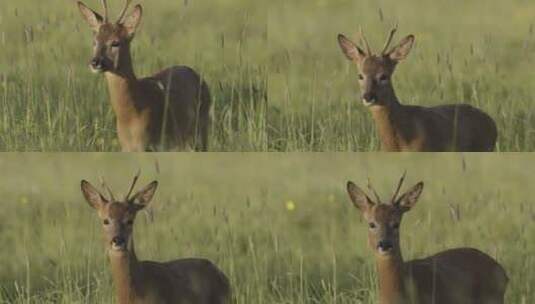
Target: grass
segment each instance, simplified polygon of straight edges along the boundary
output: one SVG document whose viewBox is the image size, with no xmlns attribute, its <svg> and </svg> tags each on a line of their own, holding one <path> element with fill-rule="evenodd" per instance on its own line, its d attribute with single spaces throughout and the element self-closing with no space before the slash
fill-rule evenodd
<svg viewBox="0 0 535 304">
<path fill-rule="evenodd" d="M 84 201 L 79 190 L 79 181 L 84 178 L 98 184 L 98 176 L 103 175 L 117 194 L 126 191 L 131 178 L 138 168 L 143 169 L 139 187 L 157 178 L 161 183 L 150 213 L 141 213 L 135 224 L 137 253 L 140 258 L 161 261 L 180 257 L 201 256 L 213 260 L 231 279 L 236 303 L 314 303 L 319 304 L 376 303 L 377 286 L 373 258 L 366 244 L 366 226 L 350 203 L 344 188 L 347 179 L 364 186 L 368 175 L 382 197 L 390 196 L 403 170 L 409 169 L 405 189 L 423 179 L 426 187 L 417 206 L 405 216 L 401 233 L 403 252 L 406 259 L 423 257 L 448 248 L 466 246 L 479 248 L 497 259 L 507 270 L 510 280 L 506 297 L 508 303 L 526 304 L 535 302 L 535 264 L 533 239 L 535 235 L 535 209 L 531 203 L 535 191 L 531 184 L 533 173 L 526 165 L 533 162 L 533 156 L 526 154 L 483 155 L 419 154 L 374 155 L 370 154 L 236 154 L 125 155 L 117 154 L 6 154 L 0 156 L 2 205 L 0 209 L 0 303 L 110 303 L 113 299 L 113 289 L 96 214 Z M 459 210 L 460 219 L 452 218 L 450 206 Z M 154 168 L 157 160 L 159 171 Z"/>
<path fill-rule="evenodd" d="M 489 113 L 496 121 L 499 132 L 497 151 L 533 151 L 535 147 L 535 82 L 530 68 L 535 62 L 535 42 L 533 30 L 533 16 L 527 13 L 535 9 L 535 3 L 523 0 L 503 1 L 494 0 L 454 1 L 445 2 L 351 0 L 296 0 L 292 1 L 279 1 L 271 7 L 268 22 L 270 55 L 268 133 L 270 151 L 373 151 L 380 148 L 370 112 L 360 103 L 356 69 L 343 55 L 336 41 L 337 33 L 343 33 L 355 39 L 361 25 L 375 51 L 380 50 L 392 25 L 400 24 L 396 41 L 412 32 L 416 37 L 416 45 L 407 59 L 398 66 L 392 82 L 402 103 L 426 106 L 456 103 L 469 103 Z"/>
<path fill-rule="evenodd" d="M 92 74 L 87 66 L 91 56 L 91 31 L 82 19 L 74 1 L 56 0 L 41 1 L 22 0 L 18 1 L 1 1 L 0 6 L 0 104 L 2 110 L 0 117 L 0 151 L 120 151 L 116 136 L 114 113 L 108 100 L 107 86 L 102 76 Z M 134 68 L 139 76 L 147 76 L 169 66 L 179 64 L 188 65 L 200 72 L 209 84 L 213 97 L 213 122 L 210 134 L 210 149 L 218 151 L 261 151 L 267 149 L 267 67 L 266 63 L 267 15 L 261 6 L 245 0 L 223 0 L 179 1 L 154 0 L 141 2 L 145 9 L 143 23 L 133 43 Z M 113 15 L 118 14 L 124 1 L 109 1 Z M 102 12 L 100 1 L 86 0 L 87 5 Z"/>
</svg>

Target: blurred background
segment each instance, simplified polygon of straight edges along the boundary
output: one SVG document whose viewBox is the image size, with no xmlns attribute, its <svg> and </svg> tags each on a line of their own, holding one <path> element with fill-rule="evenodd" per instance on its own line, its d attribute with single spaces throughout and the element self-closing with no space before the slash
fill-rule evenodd
<svg viewBox="0 0 535 304">
<path fill-rule="evenodd" d="M 269 149 L 277 151 L 375 151 L 380 147 L 369 110 L 362 105 L 357 82 L 357 69 L 342 53 L 336 39 L 338 33 L 343 33 L 357 42 L 359 26 L 363 29 L 374 51 L 380 51 L 393 24 L 399 25 L 394 44 L 410 33 L 416 36 L 415 46 L 407 59 L 399 64 L 392 80 L 401 103 L 425 106 L 458 103 L 469 103 L 489 113 L 497 122 L 499 133 L 497 149 L 501 151 L 535 151 L 535 80 L 532 67 L 535 62 L 534 14 L 535 2 L 527 0 L 500 1 L 496 0 L 409 1 L 381 0 L 277 0 L 270 8 L 268 25 L 270 54 L 269 67 Z"/>
<path fill-rule="evenodd" d="M 0 106 L 2 110 L 0 117 L 0 151 L 119 151 L 114 116 L 109 100 L 107 86 L 103 76 L 92 74 L 88 67 L 92 54 L 92 32 L 81 16 L 74 0 L 11 0 L 0 2 Z M 144 17 L 132 45 L 134 67 L 138 77 L 149 76 L 164 68 L 175 65 L 187 65 L 193 67 L 207 80 L 212 92 L 214 122 L 210 134 L 210 149 L 217 151 L 264 151 L 267 147 L 266 118 L 267 84 L 267 11 L 261 5 L 245 0 L 187 0 L 179 1 L 159 0 L 139 1 L 144 7 Z M 124 5 L 124 0 L 109 0 L 110 16 L 116 17 Z M 86 4 L 98 12 L 103 12 L 100 0 L 85 0 Z"/>
<path fill-rule="evenodd" d="M 180 154 L 123 155 L 116 154 L 0 154 L 0 194 L 0 303 L 110 303 L 114 300 L 110 272 L 101 235 L 101 225 L 94 210 L 89 207 L 80 193 L 80 180 L 85 178 L 97 186 L 102 175 L 118 197 L 125 194 L 137 169 L 142 171 L 138 189 L 156 178 L 161 183 L 149 212 L 140 213 L 135 224 L 136 251 L 139 258 L 162 261 L 183 257 L 205 257 L 214 261 L 231 279 L 236 303 L 334 303 L 377 303 L 375 263 L 366 242 L 367 229 L 345 192 L 346 181 L 351 180 L 365 189 L 368 177 L 383 199 L 391 196 L 403 171 L 408 170 L 403 190 L 422 180 L 426 187 L 416 207 L 403 218 L 401 241 L 405 260 L 424 257 L 448 248 L 467 246 L 478 248 L 497 259 L 505 268 L 510 278 L 506 299 L 508 303 L 533 303 L 535 299 L 535 243 L 534 171 L 531 167 L 535 160 L 530 154 L 394 154 L 246 154 L 234 153 L 208 155 Z"/>
</svg>

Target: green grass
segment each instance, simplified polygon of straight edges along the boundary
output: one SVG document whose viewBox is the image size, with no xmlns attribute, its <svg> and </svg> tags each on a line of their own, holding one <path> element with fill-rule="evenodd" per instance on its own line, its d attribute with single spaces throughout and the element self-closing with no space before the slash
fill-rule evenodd
<svg viewBox="0 0 535 304">
<path fill-rule="evenodd" d="M 0 1 L 0 106 L 2 110 L 0 117 L 0 151 L 120 151 L 116 137 L 114 113 L 108 100 L 107 86 L 102 76 L 92 74 L 87 66 L 91 56 L 92 32 L 82 19 L 74 1 L 56 0 L 38 1 L 30 0 Z M 221 0 L 181 1 L 153 0 L 140 2 L 144 5 L 144 19 L 133 44 L 134 66 L 138 76 L 148 76 L 166 67 L 178 64 L 189 65 L 202 74 L 209 84 L 213 97 L 213 123 L 210 134 L 211 151 L 261 151 L 267 149 L 267 47 L 267 12 L 261 6 L 246 0 Z M 118 14 L 124 1 L 109 1 L 113 16 Z M 87 5 L 102 12 L 100 1 L 86 0 Z"/>
<path fill-rule="evenodd" d="M 532 185 L 535 173 L 527 165 L 535 161 L 529 154 L 477 155 L 399 154 L 395 155 L 347 154 L 253 154 L 171 155 L 157 154 L 140 156 L 115 154 L 9 154 L 0 156 L 2 205 L 0 209 L 0 303 L 112 303 L 113 289 L 100 231 L 100 221 L 81 196 L 78 183 L 84 178 L 98 184 L 98 176 L 103 175 L 117 194 L 126 191 L 132 176 L 139 168 L 143 169 L 139 187 L 155 178 L 161 182 L 150 213 L 141 213 L 135 224 L 137 253 L 140 258 L 160 261 L 187 256 L 202 256 L 213 260 L 231 279 L 236 303 L 277 303 L 316 304 L 376 303 L 376 278 L 372 253 L 366 246 L 367 227 L 349 201 L 345 189 L 347 179 L 365 186 L 368 175 L 382 197 L 390 196 L 403 170 L 409 170 L 404 189 L 423 179 L 425 190 L 416 208 L 405 216 L 401 233 L 403 252 L 406 259 L 423 257 L 448 248 L 463 246 L 476 247 L 496 258 L 505 267 L 511 280 L 506 295 L 507 303 L 526 304 L 535 302 L 535 244 L 535 209 L 532 203 L 535 191 Z M 449 205 L 460 209 L 460 220 L 453 220 Z M 291 211 L 286 208 L 291 200 L 296 208 Z M 154 169 L 157 160 L 161 171 Z"/>
<path fill-rule="evenodd" d="M 443 2 L 411 0 L 406 1 L 344 0 L 295 0 L 279 2 L 272 6 L 268 18 L 270 57 L 268 130 L 269 150 L 282 151 L 373 151 L 379 149 L 379 143 L 370 113 L 360 102 L 356 68 L 342 54 L 336 40 L 337 33 L 344 33 L 354 39 L 361 25 L 375 51 L 380 50 L 392 25 L 398 23 L 400 27 L 395 42 L 412 32 L 416 37 L 416 44 L 408 58 L 398 66 L 392 82 L 402 103 L 426 106 L 454 103 L 468 103 L 480 108 L 491 115 L 497 123 L 499 133 L 497 151 L 535 151 L 535 80 L 531 68 L 535 63 L 535 42 L 533 29 L 535 2 L 523 0 L 503 1 L 493 0 L 489 1 L 481 0 L 468 1 L 456 0 Z"/>
</svg>

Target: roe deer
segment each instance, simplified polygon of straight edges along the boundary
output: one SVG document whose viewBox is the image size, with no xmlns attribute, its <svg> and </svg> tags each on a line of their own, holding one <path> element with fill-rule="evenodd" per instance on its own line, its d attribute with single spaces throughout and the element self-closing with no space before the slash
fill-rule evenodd
<svg viewBox="0 0 535 304">
<path fill-rule="evenodd" d="M 369 186 L 375 197 L 375 201 L 369 198 L 364 191 L 351 182 L 347 182 L 347 190 L 354 205 L 361 211 L 368 226 L 368 244 L 374 252 L 378 274 L 379 304 L 431 304 L 503 304 L 508 278 L 504 269 L 492 258 L 479 250 L 470 248 L 459 248 L 446 250 L 425 258 L 405 262 L 402 256 L 399 239 L 399 229 L 403 214 L 414 207 L 423 189 L 423 182 L 418 183 L 404 194 L 398 197 L 404 177 L 402 177 L 395 193 L 389 203 L 383 204 L 375 191 Z"/>
<path fill-rule="evenodd" d="M 123 200 L 116 200 L 108 186 L 109 198 L 106 198 L 88 182 L 84 180 L 81 183 L 81 190 L 89 205 L 95 209 L 103 225 L 105 243 L 111 266 L 113 280 L 115 287 L 118 304 L 217 304 L 230 303 L 230 288 L 228 279 L 213 263 L 205 259 L 190 258 L 177 260 L 163 263 L 150 261 L 138 261 L 134 248 L 133 233 L 133 225 L 137 213 L 149 204 L 156 190 L 158 182 L 154 181 L 131 197 L 130 196 L 137 179 L 136 175 L 128 193 Z"/>
<path fill-rule="evenodd" d="M 90 63 L 91 70 L 96 73 L 104 73 L 107 81 L 112 106 L 116 116 L 117 132 L 122 151 L 134 151 L 138 152 L 170 149 L 185 150 L 192 149 L 206 151 L 208 147 L 208 132 L 210 120 L 209 114 L 211 101 L 209 89 L 205 81 L 192 69 L 186 66 L 177 66 L 165 69 L 148 78 L 138 79 L 134 72 L 130 51 L 130 45 L 142 16 L 142 5 L 136 5 L 131 14 L 126 14 L 131 1 L 128 0 L 117 21 L 113 23 L 108 20 L 107 0 L 102 0 L 104 8 L 104 17 L 87 7 L 84 3 L 78 2 L 79 9 L 94 33 L 93 58 Z"/>
<path fill-rule="evenodd" d="M 398 63 L 407 57 L 413 45 L 415 37 L 410 35 L 402 39 L 398 45 L 389 49 L 392 39 L 397 29 L 393 29 L 390 34 L 381 53 L 377 55 L 373 54 L 366 39 L 361 30 L 361 39 L 366 48 L 366 52 L 342 34 L 338 34 L 338 41 L 341 48 L 346 57 L 357 65 L 359 72 L 358 76 L 363 103 L 370 109 L 377 128 L 383 151 L 494 151 L 497 135 L 497 129 L 494 120 L 484 112 L 467 104 L 444 105 L 433 107 L 409 106 L 401 104 L 396 96 L 391 80 L 392 76 Z"/>
</svg>

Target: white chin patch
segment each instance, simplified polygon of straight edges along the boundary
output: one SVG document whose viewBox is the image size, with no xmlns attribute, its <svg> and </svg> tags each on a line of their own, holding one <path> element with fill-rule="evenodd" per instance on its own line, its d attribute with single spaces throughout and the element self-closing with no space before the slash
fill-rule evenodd
<svg viewBox="0 0 535 304">
<path fill-rule="evenodd" d="M 391 254 L 392 250 L 391 249 L 389 250 L 382 250 L 380 247 L 378 250 L 379 254 L 384 256 L 387 255 Z"/>
<path fill-rule="evenodd" d="M 111 246 L 111 250 L 115 252 L 124 252 L 126 251 L 126 247 L 124 246 L 119 246 L 112 244 Z"/>
<path fill-rule="evenodd" d="M 366 107 L 367 107 L 371 106 L 375 104 L 374 102 L 370 102 L 363 99 L 362 102 Z"/>
<path fill-rule="evenodd" d="M 101 69 L 96 69 L 90 65 L 89 67 L 92 73 L 96 74 L 100 74 L 104 71 Z"/>
</svg>

